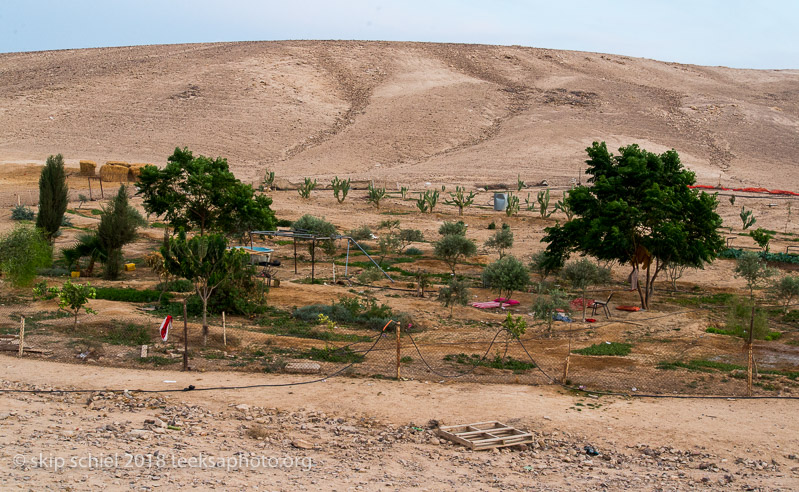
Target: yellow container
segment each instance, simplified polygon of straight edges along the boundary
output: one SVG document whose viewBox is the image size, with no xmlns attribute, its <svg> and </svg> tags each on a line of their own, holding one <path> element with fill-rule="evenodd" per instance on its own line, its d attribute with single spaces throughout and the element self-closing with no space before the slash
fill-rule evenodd
<svg viewBox="0 0 799 492">
<path fill-rule="evenodd" d="M 128 263 L 126 264 L 125 265 L 125 271 L 135 271 L 136 269 L 136 267 L 134 263 Z"/>
<path fill-rule="evenodd" d="M 80 276 L 80 271 L 72 271 L 71 273 L 71 277 L 74 278 L 79 278 Z"/>
</svg>

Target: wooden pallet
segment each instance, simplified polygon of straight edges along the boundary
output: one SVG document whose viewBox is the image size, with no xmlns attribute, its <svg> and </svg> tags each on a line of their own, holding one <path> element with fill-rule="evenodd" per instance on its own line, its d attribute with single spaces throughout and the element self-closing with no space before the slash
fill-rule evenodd
<svg viewBox="0 0 799 492">
<path fill-rule="evenodd" d="M 497 421 L 489 421 L 463 425 L 439 427 L 438 435 L 446 439 L 466 446 L 473 450 L 482 450 L 533 443 L 533 434 L 506 425 Z"/>
</svg>

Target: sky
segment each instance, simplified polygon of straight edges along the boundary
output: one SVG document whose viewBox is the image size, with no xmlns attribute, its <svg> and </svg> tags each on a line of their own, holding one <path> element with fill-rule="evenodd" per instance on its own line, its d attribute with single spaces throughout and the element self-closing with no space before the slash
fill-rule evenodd
<svg viewBox="0 0 799 492">
<path fill-rule="evenodd" d="M 766 69 L 799 69 L 799 0 L 482 0 L 351 0 L 347 1 L 327 0 L 103 0 L 0 0 L 0 52 L 12 52 L 136 45 L 236 41 L 315 39 L 413 41 L 515 45 L 608 53 L 690 64 Z"/>
</svg>

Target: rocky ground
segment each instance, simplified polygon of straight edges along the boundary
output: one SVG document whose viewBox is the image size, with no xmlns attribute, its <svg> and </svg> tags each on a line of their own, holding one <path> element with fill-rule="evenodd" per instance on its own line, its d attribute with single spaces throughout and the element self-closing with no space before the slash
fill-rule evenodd
<svg viewBox="0 0 799 492">
<path fill-rule="evenodd" d="M 103 489 L 348 490 L 448 490 L 469 488 L 479 490 L 569 490 L 578 489 L 643 490 L 793 490 L 799 478 L 795 424 L 785 410 L 758 421 L 759 412 L 769 406 L 795 408 L 795 402 L 703 400 L 643 402 L 562 394 L 544 387 L 533 390 L 543 396 L 528 413 L 501 405 L 488 412 L 479 405 L 470 411 L 477 420 L 489 414 L 534 434 L 534 444 L 477 453 L 438 438 L 434 430 L 441 423 L 462 423 L 462 390 L 442 386 L 426 399 L 406 397 L 393 409 L 396 392 L 412 394 L 429 389 L 428 385 L 379 381 L 339 379 L 316 385 L 257 389 L 258 398 L 244 392 L 138 393 L 134 391 L 73 393 L 17 393 L 12 390 L 52 389 L 59 382 L 43 383 L 41 377 L 19 377 L 24 368 L 7 367 L 12 376 L 0 380 L 0 484 L 4 490 L 31 489 Z M 686 415 L 674 412 L 670 422 L 641 406 L 658 405 L 667 415 L 676 404 L 699 416 L 706 434 L 693 432 L 694 418 L 678 421 Z M 643 433 L 633 424 L 612 429 L 606 426 L 635 409 L 645 411 Z M 731 428 L 738 424 L 731 416 L 750 421 L 754 435 Z M 349 388 L 353 393 L 346 403 L 329 398 Z M 785 429 L 778 435 L 762 431 L 772 423 Z M 414 411 L 429 406 L 441 420 L 428 419 L 429 411 Z M 503 387 L 484 387 L 487 397 Z M 198 380 L 218 379 L 222 374 L 205 375 Z M 449 412 L 434 408 L 442 403 L 453 410 Z M 48 363 L 26 361 L 27 368 Z M 527 388 L 505 387 L 529 394 Z M 582 419 L 593 412 L 591 425 Z M 409 412 L 418 414 L 419 419 L 408 419 Z M 586 412 L 572 411 L 581 406 Z"/>
</svg>

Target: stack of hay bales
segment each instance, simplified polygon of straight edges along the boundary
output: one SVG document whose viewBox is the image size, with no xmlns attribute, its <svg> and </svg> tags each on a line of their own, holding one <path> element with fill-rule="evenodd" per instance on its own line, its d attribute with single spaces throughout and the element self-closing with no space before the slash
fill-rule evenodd
<svg viewBox="0 0 799 492">
<path fill-rule="evenodd" d="M 101 167 L 99 171 L 100 178 L 104 181 L 109 182 L 118 182 L 122 183 L 128 181 L 129 168 L 130 166 L 127 162 L 121 161 L 107 161 L 106 164 Z"/>
<path fill-rule="evenodd" d="M 145 166 L 152 165 L 151 163 L 132 163 L 129 167 L 129 172 L 128 177 L 129 181 L 138 181 L 140 174 L 141 176 L 141 171 Z"/>
<path fill-rule="evenodd" d="M 96 162 L 89 160 L 79 160 L 80 170 L 80 176 L 95 176 Z"/>
</svg>

